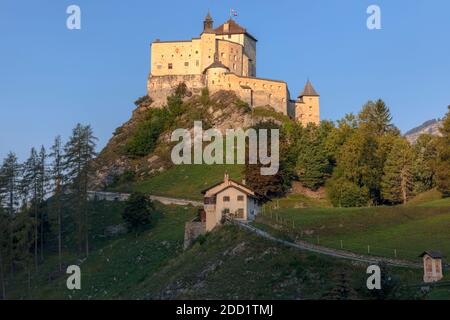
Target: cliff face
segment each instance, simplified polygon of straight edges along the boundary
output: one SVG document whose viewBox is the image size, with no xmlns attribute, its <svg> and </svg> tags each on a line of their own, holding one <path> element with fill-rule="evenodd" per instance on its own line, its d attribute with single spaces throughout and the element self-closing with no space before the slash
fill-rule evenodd
<svg viewBox="0 0 450 320">
<path fill-rule="evenodd" d="M 118 128 L 106 146 L 101 152 L 95 161 L 94 166 L 96 170 L 93 180 L 93 188 L 100 189 L 112 186 L 125 177 L 126 179 L 141 180 L 146 179 L 168 168 L 173 165 L 170 158 L 171 148 L 176 144 L 170 141 L 172 130 L 179 128 L 193 130 L 194 121 L 202 120 L 204 129 L 213 127 L 220 130 L 224 133 L 226 129 L 248 128 L 254 123 L 269 119 L 279 122 L 277 118 L 271 116 L 272 110 L 262 115 L 253 115 L 247 104 L 240 100 L 232 91 L 220 91 L 206 97 L 189 92 L 184 95 L 183 102 L 184 112 L 175 118 L 172 125 L 158 136 L 154 150 L 143 156 L 136 157 L 128 155 L 125 148 L 129 142 L 138 132 L 141 125 L 147 118 L 153 107 L 153 103 L 142 103 L 133 112 L 131 119 Z"/>
<path fill-rule="evenodd" d="M 405 136 L 409 142 L 413 144 L 417 141 L 418 137 L 422 134 L 428 134 L 440 136 L 441 134 L 439 130 L 440 126 L 442 125 L 442 121 L 437 119 L 433 119 L 425 122 L 421 125 L 417 127 L 412 129 L 405 133 Z"/>
</svg>

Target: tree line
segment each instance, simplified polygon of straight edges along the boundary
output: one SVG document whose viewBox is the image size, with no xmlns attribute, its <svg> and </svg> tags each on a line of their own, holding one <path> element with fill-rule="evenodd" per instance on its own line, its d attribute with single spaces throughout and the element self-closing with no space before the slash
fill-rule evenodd
<svg viewBox="0 0 450 320">
<path fill-rule="evenodd" d="M 310 124 L 304 127 L 293 121 L 286 122 L 280 125 L 270 122 L 260 123 L 254 128 L 280 128 L 280 170 L 276 176 L 260 176 L 259 171 L 260 165 L 246 165 L 244 172 L 247 183 L 256 191 L 267 196 L 278 196 L 286 193 L 294 179 L 306 187 L 315 190 L 325 186 L 332 204 L 337 207 L 344 207 L 403 204 L 416 194 L 436 188 L 445 196 L 450 196 L 450 108 L 442 122 L 441 137 L 425 134 L 420 136 L 416 143 L 411 145 L 393 124 L 390 110 L 382 100 L 367 102 L 357 115 L 349 114 L 335 122 L 323 121 L 318 125 Z"/>
<path fill-rule="evenodd" d="M 38 271 L 39 264 L 44 261 L 46 240 L 50 234 L 56 235 L 58 245 L 59 269 L 62 270 L 63 231 L 64 220 L 63 207 L 70 207 L 71 218 L 75 223 L 78 254 L 89 255 L 89 238 L 88 187 L 89 177 L 92 171 L 92 161 L 96 155 L 95 148 L 97 139 L 94 135 L 92 128 L 88 125 L 77 124 L 67 142 L 63 144 L 61 137 L 57 136 L 48 152 L 43 146 L 38 150 L 33 147 L 28 158 L 25 162 L 19 163 L 17 156 L 12 152 L 8 153 L 0 168 L 0 293 L 2 298 L 6 300 L 6 282 L 14 280 L 14 275 L 20 271 L 25 271 L 28 276 L 28 285 L 30 289 L 32 273 Z"/>
</svg>

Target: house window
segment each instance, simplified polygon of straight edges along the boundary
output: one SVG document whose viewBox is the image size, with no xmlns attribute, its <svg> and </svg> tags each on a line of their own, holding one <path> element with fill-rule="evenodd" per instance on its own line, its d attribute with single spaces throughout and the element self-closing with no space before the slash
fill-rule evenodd
<svg viewBox="0 0 450 320">
<path fill-rule="evenodd" d="M 244 201 L 244 196 L 242 195 L 238 195 L 237 198 L 238 201 Z"/>
<path fill-rule="evenodd" d="M 226 208 L 224 208 L 223 211 L 224 214 L 229 214 L 230 213 L 230 209 Z"/>
<path fill-rule="evenodd" d="M 173 64 L 171 63 L 168 64 L 168 69 L 173 69 Z"/>
<path fill-rule="evenodd" d="M 224 196 L 223 198 L 223 202 L 229 202 L 230 201 L 230 197 L 228 196 Z"/>
<path fill-rule="evenodd" d="M 190 66 L 189 65 L 189 62 L 185 62 L 184 65 L 186 67 Z"/>
<path fill-rule="evenodd" d="M 237 211 L 237 215 L 236 217 L 240 219 L 243 219 L 244 217 L 244 210 L 243 208 L 239 208 Z"/>
</svg>

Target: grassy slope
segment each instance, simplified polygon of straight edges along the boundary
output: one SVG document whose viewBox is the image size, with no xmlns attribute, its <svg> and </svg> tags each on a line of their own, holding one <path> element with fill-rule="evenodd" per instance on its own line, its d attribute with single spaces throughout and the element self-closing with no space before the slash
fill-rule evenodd
<svg viewBox="0 0 450 320">
<path fill-rule="evenodd" d="M 258 222 L 270 225 L 279 225 L 276 220 L 281 217 L 286 228 L 293 235 L 309 241 L 336 248 L 340 248 L 342 239 L 344 248 L 359 253 L 367 253 L 369 244 L 371 254 L 390 257 L 395 257 L 394 249 L 397 249 L 397 257 L 418 261 L 417 257 L 423 250 L 432 249 L 442 251 L 445 255 L 450 256 L 450 235 L 448 231 L 450 227 L 450 207 L 447 200 L 439 200 L 438 203 L 431 202 L 432 207 L 423 206 L 419 207 L 407 207 L 403 206 L 393 207 L 351 208 L 323 208 L 283 209 L 275 210 L 271 213 L 267 209 L 265 215 L 258 218 Z"/>
<path fill-rule="evenodd" d="M 57 258 L 55 254 L 47 258 L 45 263 L 40 266 L 38 276 L 33 277 L 31 292 L 27 292 L 26 277 L 23 273 L 8 290 L 10 298 L 65 299 L 104 299 L 127 297 L 136 285 L 142 281 L 150 274 L 154 273 L 182 250 L 185 222 L 193 218 L 196 210 L 191 207 L 176 207 L 157 205 L 160 212 L 155 218 L 154 228 L 137 235 L 133 233 L 112 237 L 103 236 L 104 227 L 121 222 L 120 214 L 123 204 L 99 202 L 96 206 L 93 216 L 93 232 L 94 236 L 93 249 L 88 259 L 81 263 L 71 255 L 65 255 L 64 259 L 65 265 L 72 264 L 80 265 L 82 276 L 82 290 L 72 292 L 66 289 L 66 281 L 67 277 L 64 272 L 58 273 Z"/>
<path fill-rule="evenodd" d="M 317 299 L 330 298 L 329 293 L 340 284 L 340 273 L 345 273 L 349 281 L 349 286 L 354 289 L 351 298 L 370 298 L 365 286 L 366 276 L 365 270 L 366 266 L 362 264 L 353 264 L 349 262 L 303 252 L 267 241 L 231 225 L 223 227 L 218 231 L 208 235 L 204 244 L 197 243 L 189 250 L 174 259 L 157 273 L 149 277 L 139 285 L 133 294 L 133 298 L 164 299 L 301 299 Z M 420 282 L 420 272 L 402 269 L 396 269 L 395 274 L 403 279 L 403 284 Z"/>
<path fill-rule="evenodd" d="M 149 298 L 236 299 L 240 298 L 281 299 L 310 299 L 329 298 L 329 292 L 338 286 L 341 273 L 346 273 L 350 287 L 354 288 L 351 298 L 370 298 L 364 286 L 366 278 L 365 265 L 338 260 L 299 251 L 276 244 L 247 233 L 234 226 L 226 226 L 206 236 L 204 243 L 197 242 L 192 248 L 183 252 L 181 248 L 184 234 L 184 223 L 194 217 L 195 211 L 192 207 L 174 207 L 158 205 L 159 212 L 153 229 L 137 234 L 129 234 L 106 238 L 102 236 L 105 226 L 121 222 L 120 215 L 123 204 L 100 202 L 95 205 L 95 212 L 92 216 L 94 238 L 92 251 L 89 258 L 81 263 L 82 279 L 82 290 L 69 292 L 65 287 L 66 273 L 57 273 L 57 260 L 55 254 L 51 255 L 39 269 L 39 276 L 33 278 L 31 293 L 26 289 L 26 277 L 22 274 L 13 286 L 9 287 L 9 298 L 63 299 L 144 299 Z M 421 272 L 416 270 L 394 269 L 394 274 L 402 279 L 402 285 L 420 283 Z M 65 264 L 80 263 L 70 255 L 65 255 Z M 447 297 L 445 291 L 436 293 L 438 297 Z"/>
<path fill-rule="evenodd" d="M 136 191 L 158 195 L 197 200 L 202 199 L 201 190 L 223 180 L 224 172 L 227 171 L 232 179 L 241 180 L 243 167 L 242 165 L 182 165 L 175 166 L 145 181 L 137 183 L 133 188 Z"/>
</svg>

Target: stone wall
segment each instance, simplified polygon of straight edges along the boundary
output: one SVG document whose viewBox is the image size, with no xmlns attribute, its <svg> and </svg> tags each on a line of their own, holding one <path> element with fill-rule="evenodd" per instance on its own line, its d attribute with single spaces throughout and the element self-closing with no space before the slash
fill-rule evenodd
<svg viewBox="0 0 450 320">
<path fill-rule="evenodd" d="M 206 233 L 206 223 L 198 221 L 190 221 L 192 222 L 188 222 L 185 224 L 184 243 L 184 249 L 187 249 L 197 237 L 201 235 Z"/>
<path fill-rule="evenodd" d="M 148 94 L 153 100 L 152 107 L 160 108 L 166 105 L 168 96 L 171 95 L 179 84 L 184 82 L 186 84 L 189 91 L 196 95 L 200 95 L 202 90 L 206 85 L 205 76 L 201 74 L 197 75 L 177 75 L 155 76 L 150 76 L 148 80 L 147 86 Z"/>
</svg>

